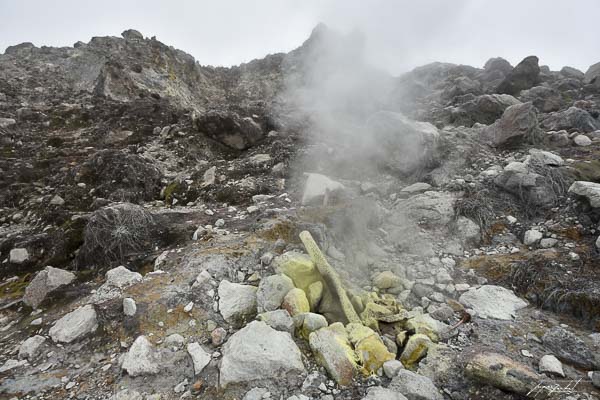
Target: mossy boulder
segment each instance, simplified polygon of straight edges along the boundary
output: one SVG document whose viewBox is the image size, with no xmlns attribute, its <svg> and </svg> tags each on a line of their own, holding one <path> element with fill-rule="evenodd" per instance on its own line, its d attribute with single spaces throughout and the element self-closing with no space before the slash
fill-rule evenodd
<svg viewBox="0 0 600 400">
<path fill-rule="evenodd" d="M 314 263 L 308 255 L 293 251 L 291 252 L 287 252 L 274 259 L 275 268 L 280 272 L 292 279 L 294 286 L 308 292 L 310 286 L 316 282 L 321 282 L 321 286 L 323 282 L 322 278 Z"/>
<path fill-rule="evenodd" d="M 414 369 L 420 360 L 426 356 L 428 351 L 434 344 L 428 336 L 424 334 L 415 334 L 410 337 L 400 357 L 400 360 L 407 369 Z"/>
<path fill-rule="evenodd" d="M 324 284 L 320 281 L 316 281 L 309 285 L 306 293 L 309 303 L 311 312 L 317 309 L 322 298 L 324 289 Z"/>
<path fill-rule="evenodd" d="M 349 323 L 346 327 L 350 341 L 354 346 L 359 363 L 362 367 L 361 371 L 366 375 L 374 374 L 381 368 L 386 361 L 392 360 L 396 357 L 393 353 L 389 352 L 383 341 L 375 331 L 361 324 L 353 323 Z"/>
<path fill-rule="evenodd" d="M 309 302 L 305 293 L 302 289 L 294 288 L 288 292 L 285 296 L 281 305 L 282 308 L 288 311 L 288 312 L 292 317 L 299 314 L 304 313 L 310 312 L 310 307 Z"/>
<path fill-rule="evenodd" d="M 381 290 L 389 289 L 394 288 L 401 286 L 402 282 L 401 278 L 397 275 L 390 271 L 384 271 L 375 276 L 373 280 L 373 285 L 377 288 Z"/>
<path fill-rule="evenodd" d="M 324 367 L 332 379 L 342 386 L 347 386 L 351 384 L 358 370 L 357 357 L 348 339 L 347 333 L 344 327 L 341 323 L 335 323 L 327 327 L 318 330 L 309 335 L 309 344 L 318 364 Z"/>
<path fill-rule="evenodd" d="M 418 334 L 424 334 L 428 336 L 433 342 L 438 342 L 440 337 L 445 331 L 449 329 L 449 326 L 440 321 L 434 319 L 428 314 L 420 314 L 408 320 L 406 324 L 406 327 L 408 330 Z"/>
</svg>

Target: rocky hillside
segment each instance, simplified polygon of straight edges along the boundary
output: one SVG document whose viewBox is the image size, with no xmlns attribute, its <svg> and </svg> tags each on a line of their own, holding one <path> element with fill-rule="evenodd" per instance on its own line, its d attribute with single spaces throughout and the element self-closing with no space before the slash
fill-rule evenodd
<svg viewBox="0 0 600 400">
<path fill-rule="evenodd" d="M 64 48 L 36 47 L 29 42 L 10 47 L 0 57 L 0 358 L 0 399 L 212 399 L 363 400 L 520 399 L 529 398 L 600 399 L 600 62 L 583 72 L 568 66 L 553 72 L 532 55 L 514 66 L 502 58 L 491 59 L 481 68 L 443 63 L 428 64 L 396 78 L 369 66 L 363 59 L 363 39 L 357 34 L 341 35 L 320 24 L 300 48 L 230 68 L 203 67 L 191 56 L 133 30 Z"/>
</svg>

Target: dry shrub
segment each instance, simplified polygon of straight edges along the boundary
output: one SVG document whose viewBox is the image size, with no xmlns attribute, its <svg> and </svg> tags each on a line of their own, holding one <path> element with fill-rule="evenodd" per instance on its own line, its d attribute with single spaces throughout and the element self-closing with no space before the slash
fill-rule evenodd
<svg viewBox="0 0 600 400">
<path fill-rule="evenodd" d="M 122 263 L 127 260 L 144 254 L 152 248 L 152 240 L 157 227 L 153 215 L 142 207 L 128 203 L 119 203 L 96 210 L 91 216 L 84 230 L 84 243 L 80 250 L 78 257 L 78 265 L 84 264 L 97 266 L 106 264 L 110 265 Z"/>
</svg>

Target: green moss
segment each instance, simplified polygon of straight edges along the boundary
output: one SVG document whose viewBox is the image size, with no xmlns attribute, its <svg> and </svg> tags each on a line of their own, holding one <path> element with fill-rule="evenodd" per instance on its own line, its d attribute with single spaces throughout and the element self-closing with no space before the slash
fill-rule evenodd
<svg viewBox="0 0 600 400">
<path fill-rule="evenodd" d="M 179 184 L 176 180 L 167 186 L 164 191 L 165 202 L 168 204 L 172 204 L 173 197 L 179 186 Z"/>
<path fill-rule="evenodd" d="M 17 279 L 2 286 L 0 286 L 0 299 L 5 300 L 15 300 L 23 297 L 25 293 L 25 290 L 29 283 L 30 274 L 25 274 Z"/>
<path fill-rule="evenodd" d="M 576 179 L 580 180 L 596 182 L 600 182 L 600 160 L 593 160 L 589 161 L 577 162 L 572 165 L 575 170 L 575 175 Z"/>
</svg>

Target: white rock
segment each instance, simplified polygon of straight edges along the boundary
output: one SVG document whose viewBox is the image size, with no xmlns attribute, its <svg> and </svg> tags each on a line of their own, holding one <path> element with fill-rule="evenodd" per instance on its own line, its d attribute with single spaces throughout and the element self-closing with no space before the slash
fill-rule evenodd
<svg viewBox="0 0 600 400">
<path fill-rule="evenodd" d="M 27 365 L 27 361 L 25 360 L 18 360 L 8 359 L 0 368 L 0 373 L 3 373 L 22 366 Z"/>
<path fill-rule="evenodd" d="M 73 273 L 60 269 L 47 266 L 44 270 L 38 272 L 26 288 L 23 300 L 24 303 L 33 308 L 37 308 L 44 300 L 48 294 L 62 286 L 68 285 L 74 281 L 76 277 Z"/>
<path fill-rule="evenodd" d="M 545 248 L 551 248 L 555 246 L 558 242 L 558 240 L 553 238 L 542 238 L 540 242 L 540 247 Z"/>
<path fill-rule="evenodd" d="M 171 334 L 165 338 L 165 343 L 167 346 L 178 347 L 178 348 L 182 346 L 185 342 L 185 340 L 183 336 L 179 334 Z"/>
<path fill-rule="evenodd" d="M 69 343 L 78 339 L 88 334 L 95 332 L 98 327 L 96 312 L 93 306 L 88 304 L 73 311 L 67 314 L 57 321 L 53 327 L 49 331 L 50 336 L 54 342 L 58 342 Z"/>
<path fill-rule="evenodd" d="M 192 301 L 190 302 L 185 306 L 183 310 L 184 310 L 184 312 L 188 313 L 192 310 L 194 306 L 194 302 Z"/>
<path fill-rule="evenodd" d="M 385 374 L 388 378 L 392 378 L 397 375 L 398 371 L 404 368 L 403 363 L 398 360 L 393 359 L 395 360 L 389 360 L 383 363 L 383 369 Z"/>
<path fill-rule="evenodd" d="M 195 375 L 199 375 L 206 366 L 210 363 L 211 359 L 211 355 L 202 348 L 197 342 L 187 344 L 187 350 L 191 357 L 193 362 L 194 366 Z"/>
<path fill-rule="evenodd" d="M 29 254 L 26 248 L 15 248 L 10 251 L 9 256 L 9 262 L 15 264 L 21 264 L 29 260 Z"/>
<path fill-rule="evenodd" d="M 0 118 L 0 128 L 5 128 L 12 125 L 16 124 L 16 120 L 11 118 Z"/>
<path fill-rule="evenodd" d="M 132 272 L 123 266 L 119 266 L 106 272 L 106 280 L 105 285 L 106 285 L 122 289 L 132 285 L 133 284 L 142 281 L 142 275 L 136 272 Z"/>
<path fill-rule="evenodd" d="M 536 230 L 529 230 L 525 232 L 523 241 L 525 245 L 532 245 L 536 243 L 541 239 L 542 239 L 543 235 L 542 233 Z"/>
<path fill-rule="evenodd" d="M 127 371 L 128 374 L 133 377 L 142 375 L 155 374 L 159 372 L 158 357 L 152 345 L 145 336 L 141 335 L 136 339 L 125 356 L 123 361 L 122 368 Z"/>
<path fill-rule="evenodd" d="M 408 400 L 401 392 L 395 391 L 391 389 L 380 387 L 372 387 L 368 389 L 366 396 L 361 399 L 364 400 Z M 417 398 L 420 399 L 420 397 Z"/>
<path fill-rule="evenodd" d="M 600 250 L 600 237 L 599 235 L 595 243 L 596 248 Z"/>
<path fill-rule="evenodd" d="M 19 359 L 25 359 L 23 358 L 31 359 L 35 357 L 39 350 L 41 345 L 45 342 L 46 338 L 40 335 L 36 335 L 29 338 L 22 343 L 19 349 Z"/>
<path fill-rule="evenodd" d="M 305 370 L 300 351 L 289 333 L 274 330 L 261 321 L 253 321 L 245 327 L 232 335 L 223 347 L 223 357 L 220 369 L 220 383 L 222 387 L 236 383 L 270 380 L 280 385 L 286 384 L 285 380 L 296 381 Z"/>
<path fill-rule="evenodd" d="M 219 310 L 224 319 L 229 323 L 237 323 L 250 319 L 256 314 L 257 308 L 257 288 L 253 286 L 233 283 L 223 279 L 218 288 L 219 302 Z"/>
<path fill-rule="evenodd" d="M 517 218 L 513 217 L 515 216 L 507 216 L 506 218 L 507 222 L 512 225 L 513 224 L 517 222 Z"/>
<path fill-rule="evenodd" d="M 540 372 L 552 374 L 560 376 L 565 377 L 565 375 L 563 371 L 562 364 L 554 355 L 544 355 L 539 362 L 539 368 Z"/>
<path fill-rule="evenodd" d="M 392 380 L 388 388 L 398 392 L 399 392 L 406 396 L 407 398 L 417 400 L 443 400 L 444 398 L 429 377 L 404 369 L 398 371 L 398 373 Z"/>
<path fill-rule="evenodd" d="M 569 193 L 573 193 L 586 198 L 589 202 L 592 208 L 600 208 L 600 183 L 591 182 L 585 181 L 575 181 L 570 187 L 568 191 Z"/>
<path fill-rule="evenodd" d="M 109 400 L 144 400 L 144 396 L 143 396 L 138 392 L 133 390 L 127 389 L 123 389 L 118 392 L 109 398 Z M 151 399 L 148 395 L 145 400 L 149 400 Z"/>
<path fill-rule="evenodd" d="M 214 166 L 206 170 L 203 176 L 203 186 L 207 186 L 211 185 L 215 183 L 216 175 L 216 167 Z"/>
<path fill-rule="evenodd" d="M 126 316 L 133 316 L 136 314 L 137 308 L 135 300 L 131 298 L 128 297 L 123 299 L 123 311 Z"/>
<path fill-rule="evenodd" d="M 517 310 L 527 307 L 528 303 L 516 296 L 512 291 L 502 287 L 493 285 L 485 285 L 478 288 L 473 288 L 462 294 L 459 299 L 460 303 L 476 312 L 479 317 L 484 318 L 489 318 L 503 320 L 509 320 L 513 318 Z"/>
<path fill-rule="evenodd" d="M 408 193 L 416 193 L 423 192 L 428 190 L 432 187 L 430 184 L 422 182 L 417 182 L 402 189 L 401 192 Z"/>
<path fill-rule="evenodd" d="M 550 152 L 536 149 L 530 149 L 529 152 L 531 161 L 535 161 L 542 164 L 546 165 L 555 166 L 561 166 L 564 164 L 564 160 L 559 156 Z"/>
<path fill-rule="evenodd" d="M 576 135 L 573 140 L 576 145 L 584 147 L 586 146 L 590 146 L 592 143 L 591 139 L 585 135 Z"/>
<path fill-rule="evenodd" d="M 302 205 L 306 205 L 323 198 L 327 193 L 331 193 L 342 190 L 344 189 L 344 185 L 323 175 L 315 173 L 305 173 L 307 179 L 304 188 L 302 199 L 301 201 Z"/>
<path fill-rule="evenodd" d="M 60 206 L 65 204 L 65 200 L 61 197 L 57 195 L 56 195 L 50 200 L 50 204 Z"/>
</svg>

